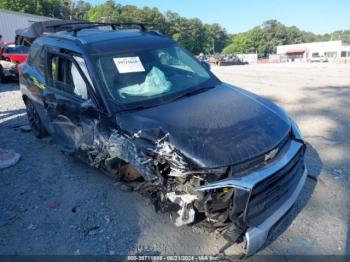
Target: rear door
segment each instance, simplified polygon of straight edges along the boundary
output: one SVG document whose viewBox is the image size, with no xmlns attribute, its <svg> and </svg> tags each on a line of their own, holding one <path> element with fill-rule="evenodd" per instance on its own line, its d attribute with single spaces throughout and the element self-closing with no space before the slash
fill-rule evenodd
<svg viewBox="0 0 350 262">
<path fill-rule="evenodd" d="M 49 124 L 49 130 L 56 144 L 64 151 L 71 153 L 80 152 L 84 148 L 93 144 L 95 128 L 99 118 L 99 111 L 96 106 L 90 78 L 86 69 L 81 69 L 86 66 L 84 60 L 81 55 L 55 52 L 48 50 L 47 55 L 46 86 L 43 95 L 43 101 Z"/>
</svg>

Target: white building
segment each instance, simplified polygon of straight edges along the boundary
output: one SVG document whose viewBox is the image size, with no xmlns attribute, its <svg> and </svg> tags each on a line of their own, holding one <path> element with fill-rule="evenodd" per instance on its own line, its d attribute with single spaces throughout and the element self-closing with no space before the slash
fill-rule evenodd
<svg viewBox="0 0 350 262">
<path fill-rule="evenodd" d="M 35 22 L 45 21 L 50 20 L 55 20 L 57 19 L 46 17 L 23 13 L 0 9 L 0 35 L 2 35 L 2 40 L 5 41 L 14 41 L 15 39 L 15 30 L 18 29 L 26 28 L 27 27 Z"/>
<path fill-rule="evenodd" d="M 318 57 L 325 57 L 329 61 L 335 61 L 345 59 L 350 59 L 350 45 L 346 44 L 339 40 L 340 41 L 331 41 L 319 42 L 305 43 L 289 45 L 285 45 L 277 46 L 277 53 L 280 57 L 284 57 L 290 62 L 295 62 L 293 61 L 299 62 L 310 61 Z"/>
</svg>

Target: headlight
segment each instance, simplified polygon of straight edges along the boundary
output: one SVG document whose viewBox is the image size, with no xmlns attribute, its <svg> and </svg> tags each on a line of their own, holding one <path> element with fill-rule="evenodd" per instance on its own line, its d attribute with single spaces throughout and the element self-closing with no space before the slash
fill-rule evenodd
<svg viewBox="0 0 350 262">
<path fill-rule="evenodd" d="M 295 122 L 294 120 L 290 119 L 291 120 L 291 124 L 292 130 L 294 137 L 298 140 L 302 140 L 302 136 L 299 128 Z"/>
</svg>

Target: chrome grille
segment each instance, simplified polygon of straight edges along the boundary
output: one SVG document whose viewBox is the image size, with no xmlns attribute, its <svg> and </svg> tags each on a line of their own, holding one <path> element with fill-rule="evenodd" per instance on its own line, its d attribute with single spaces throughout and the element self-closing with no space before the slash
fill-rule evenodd
<svg viewBox="0 0 350 262">
<path fill-rule="evenodd" d="M 256 226 L 260 224 L 264 221 L 287 200 L 294 191 L 298 183 L 301 178 L 305 168 L 304 163 L 304 148 L 301 148 L 288 164 L 280 170 L 267 178 L 257 183 L 253 188 L 250 195 L 244 219 L 249 226 Z"/>
</svg>

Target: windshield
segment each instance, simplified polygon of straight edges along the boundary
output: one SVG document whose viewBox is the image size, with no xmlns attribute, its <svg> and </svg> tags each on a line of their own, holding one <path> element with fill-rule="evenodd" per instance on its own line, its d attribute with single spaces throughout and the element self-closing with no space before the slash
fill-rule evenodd
<svg viewBox="0 0 350 262">
<path fill-rule="evenodd" d="M 113 55 L 101 56 L 97 58 L 97 65 L 103 80 L 110 94 L 118 105 L 129 108 L 158 104 L 166 100 L 177 97 L 182 94 L 199 89 L 210 82 L 211 76 L 203 67 L 199 62 L 194 59 L 178 46 L 174 45 L 169 47 L 154 49 L 130 51 Z"/>
</svg>

